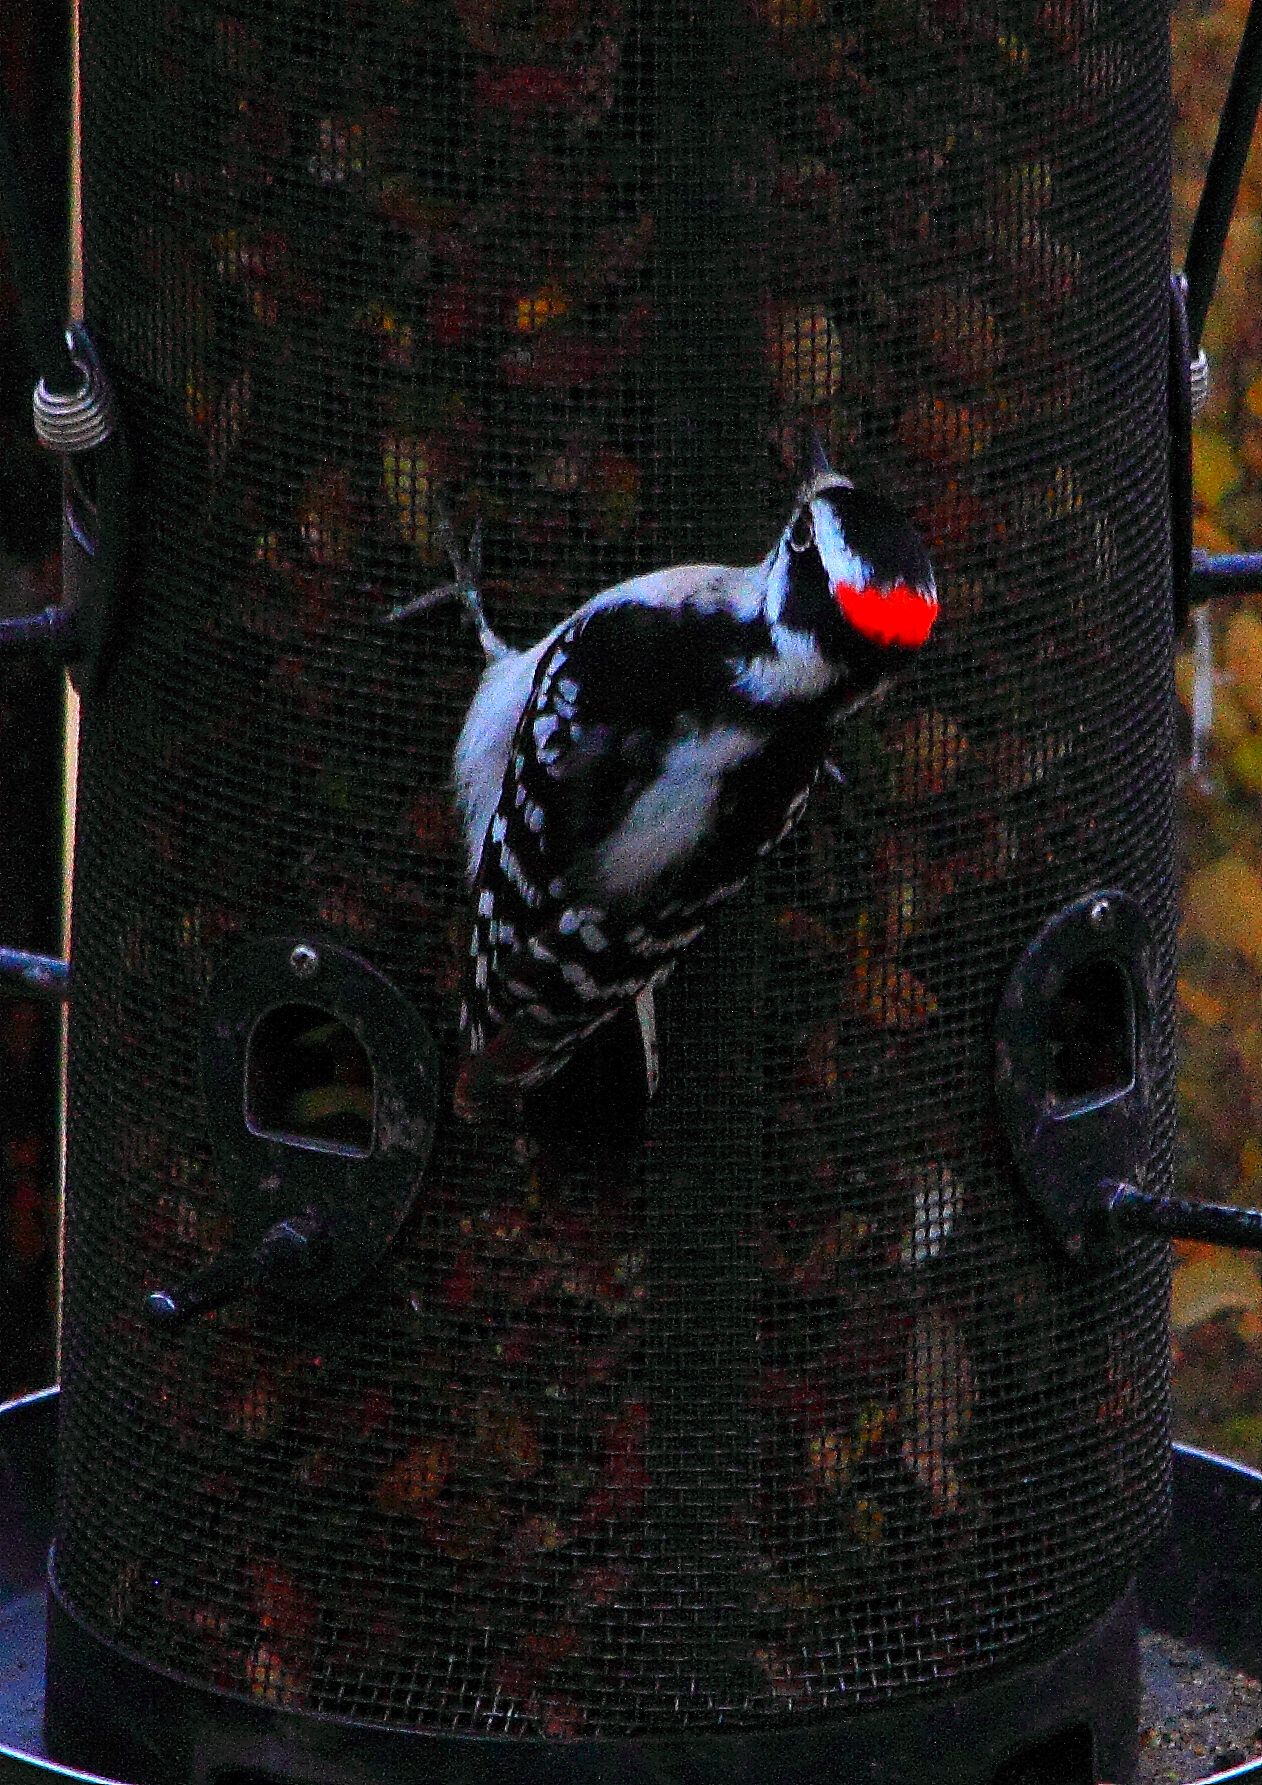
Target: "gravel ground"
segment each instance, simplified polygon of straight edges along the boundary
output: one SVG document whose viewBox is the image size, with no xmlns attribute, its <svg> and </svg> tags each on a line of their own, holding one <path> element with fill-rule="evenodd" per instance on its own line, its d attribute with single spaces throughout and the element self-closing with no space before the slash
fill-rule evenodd
<svg viewBox="0 0 1262 1785">
<path fill-rule="evenodd" d="M 1135 1785 L 1189 1785 L 1262 1756 L 1262 1683 L 1164 1635 L 1144 1630 L 1141 1640 L 1144 1682 L 1140 1759 Z"/>
</svg>

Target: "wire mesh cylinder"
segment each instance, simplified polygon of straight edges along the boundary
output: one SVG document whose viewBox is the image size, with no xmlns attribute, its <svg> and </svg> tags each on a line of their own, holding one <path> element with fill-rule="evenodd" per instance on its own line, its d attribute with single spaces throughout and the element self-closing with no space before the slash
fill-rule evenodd
<svg viewBox="0 0 1262 1785">
<path fill-rule="evenodd" d="M 75 918 L 63 1435 L 54 1585 L 65 1609 L 121 1652 L 219 1694 L 385 1728 L 563 1739 L 764 1728 L 960 1692 L 1069 1643 L 1119 1597 L 1166 1504 L 1165 1254 L 1143 1241 L 1073 1264 L 1055 1258 L 1009 1167 L 992 1112 L 992 1016 L 1008 968 L 1049 912 L 1095 885 L 1132 892 L 1157 931 L 1162 1005 L 1149 1184 L 1170 1175 L 1171 692 L 1165 391 L 1169 112 L 1166 13 L 1133 0 L 750 0 L 702 9 L 602 0 L 161 0 L 82 0 L 87 311 L 121 393 L 142 469 L 140 542 L 118 661 L 84 728 Z M 800 830 L 682 967 L 661 1000 L 665 1076 L 642 1159 L 592 1173 L 498 1129 L 445 1123 L 410 1221 L 379 1269 L 336 1310 L 306 1317 L 245 1302 L 165 1336 L 142 1323 L 145 1291 L 206 1264 L 232 1240 L 195 1050 L 209 967 L 237 936 L 301 931 L 343 942 L 404 987 L 452 1054 L 465 912 L 448 759 L 480 658 L 454 609 L 391 627 L 390 606 L 445 574 L 434 501 L 487 528 L 487 608 L 518 644 L 617 575 L 683 558 L 752 562 L 788 511 L 801 432 L 813 425 L 840 467 L 907 503 L 933 545 L 945 616 L 923 668 L 841 736 L 843 782 L 822 788 Z"/>
</svg>

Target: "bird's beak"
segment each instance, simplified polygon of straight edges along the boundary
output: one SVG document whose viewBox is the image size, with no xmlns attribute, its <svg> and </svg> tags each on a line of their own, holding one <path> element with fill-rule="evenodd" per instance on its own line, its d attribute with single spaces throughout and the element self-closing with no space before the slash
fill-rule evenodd
<svg viewBox="0 0 1262 1785">
<path fill-rule="evenodd" d="M 818 430 L 812 430 L 812 436 L 809 475 L 813 478 L 832 473 L 832 468 Z"/>
</svg>

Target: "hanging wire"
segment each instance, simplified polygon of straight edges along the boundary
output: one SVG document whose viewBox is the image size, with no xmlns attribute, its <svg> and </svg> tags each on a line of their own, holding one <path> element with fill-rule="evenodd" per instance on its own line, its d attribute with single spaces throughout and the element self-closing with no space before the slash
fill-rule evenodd
<svg viewBox="0 0 1262 1785">
<path fill-rule="evenodd" d="M 36 228 L 12 123 L 0 104 L 0 243 L 6 247 L 17 291 L 20 334 L 33 385 L 32 420 L 38 441 L 63 461 L 63 600 L 38 613 L 0 617 L 0 653 L 33 650 L 67 663 L 80 689 L 93 682 L 112 620 L 127 523 L 129 461 L 112 389 L 84 323 L 65 323 L 68 294 L 50 270 Z"/>
<path fill-rule="evenodd" d="M 18 296 L 18 314 L 23 348 L 30 368 L 32 385 L 40 383 L 55 397 L 68 397 L 79 390 L 84 379 L 69 353 L 64 332 L 65 304 L 58 292 L 39 244 L 11 121 L 0 105 L 0 239 L 6 247 Z"/>
<path fill-rule="evenodd" d="M 1198 350 L 1262 100 L 1262 0 L 1252 0 L 1189 240 L 1184 270 L 1187 281 L 1187 310 L 1193 353 Z"/>
</svg>

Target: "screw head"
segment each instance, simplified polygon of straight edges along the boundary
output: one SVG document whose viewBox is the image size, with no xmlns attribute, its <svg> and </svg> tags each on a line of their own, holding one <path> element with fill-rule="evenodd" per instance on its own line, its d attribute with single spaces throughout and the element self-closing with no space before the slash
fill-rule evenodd
<svg viewBox="0 0 1262 1785">
<path fill-rule="evenodd" d="M 311 944 L 299 943 L 293 949 L 289 958 L 289 966 L 294 975 L 301 979 L 312 979 L 318 971 L 320 963 L 319 953 Z"/>
<path fill-rule="evenodd" d="M 181 1311 L 177 1298 L 171 1291 L 159 1289 L 149 1293 L 145 1298 L 144 1307 L 146 1315 L 153 1324 L 163 1326 L 175 1325 L 180 1317 Z"/>
<path fill-rule="evenodd" d="M 1089 920 L 1096 929 L 1106 927 L 1112 920 L 1112 907 L 1109 899 L 1101 897 L 1095 900 L 1092 904 L 1089 911 Z"/>
</svg>

